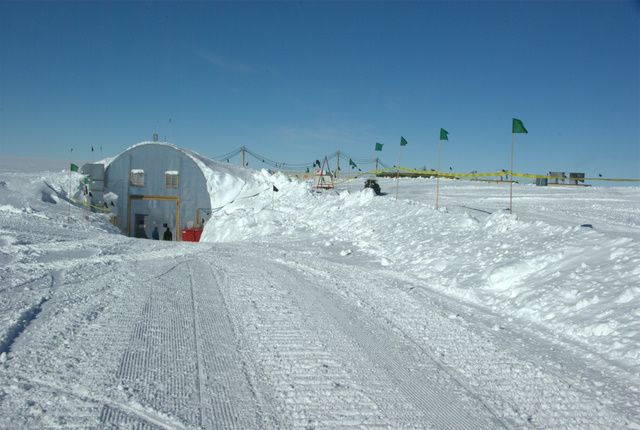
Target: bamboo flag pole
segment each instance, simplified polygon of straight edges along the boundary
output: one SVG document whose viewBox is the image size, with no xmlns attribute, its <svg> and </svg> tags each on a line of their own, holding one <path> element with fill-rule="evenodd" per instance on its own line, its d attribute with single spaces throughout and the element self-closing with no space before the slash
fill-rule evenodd
<svg viewBox="0 0 640 430">
<path fill-rule="evenodd" d="M 513 118 L 512 125 L 512 140 L 511 153 L 510 188 L 510 215 L 512 212 L 512 200 L 513 178 L 513 163 L 514 141 L 514 133 L 523 133 L 527 134 L 528 132 L 524 126 L 521 120 Z"/>
<path fill-rule="evenodd" d="M 373 161 L 372 170 L 375 172 L 377 169 L 376 152 L 378 151 L 382 151 L 383 146 L 384 145 L 380 143 L 376 143 L 374 151 L 374 157 Z M 375 178 L 375 173 L 373 173 L 373 174 Z"/>
<path fill-rule="evenodd" d="M 87 193 L 84 197 L 85 203 L 87 214 L 87 224 L 90 225 L 90 208 L 91 210 L 90 204 L 91 198 L 90 200 L 88 184 L 86 184 L 86 178 L 85 180 L 85 192 Z"/>
<path fill-rule="evenodd" d="M 437 182 L 436 205 L 436 209 L 438 209 L 439 201 L 439 189 L 440 169 L 440 162 L 441 148 L 441 144 L 442 140 L 447 140 L 448 142 L 448 132 L 442 128 L 441 129 L 440 133 L 439 148 L 438 162 L 437 173 Z"/>
<path fill-rule="evenodd" d="M 406 146 L 407 142 L 404 138 L 404 137 L 401 136 L 400 149 L 398 166 L 397 173 L 397 178 L 396 197 L 396 202 L 398 199 L 399 179 L 400 168 L 401 164 L 400 165 L 401 159 L 401 151 L 403 146 Z"/>
<path fill-rule="evenodd" d="M 513 159 L 514 139 L 514 133 L 512 130 L 512 138 L 511 153 L 511 157 L 510 178 L 510 214 L 512 214 L 512 200 L 513 180 Z"/>
<path fill-rule="evenodd" d="M 374 156 L 372 162 L 372 166 L 371 170 L 372 172 L 375 171 L 376 159 L 376 154 L 377 148 L 379 144 L 377 142 L 374 151 Z"/>
<path fill-rule="evenodd" d="M 83 205 L 83 209 L 82 220 L 84 220 L 85 215 L 85 211 L 87 198 L 86 193 L 86 188 L 85 190 L 86 185 L 84 184 L 82 185 L 83 197 L 83 201 L 84 199 Z"/>
<path fill-rule="evenodd" d="M 68 198 L 69 202 L 68 215 L 68 225 L 70 222 L 70 215 L 71 197 L 71 176 L 72 168 L 71 170 L 72 163 L 71 165 L 72 153 L 73 149 L 71 148 L 70 154 L 69 169 L 69 189 Z"/>
<path fill-rule="evenodd" d="M 357 166 L 353 161 L 352 159 L 349 159 L 349 176 L 347 180 L 348 188 L 348 192 L 350 188 L 350 184 L 352 177 L 352 167 L 357 167 Z"/>
</svg>

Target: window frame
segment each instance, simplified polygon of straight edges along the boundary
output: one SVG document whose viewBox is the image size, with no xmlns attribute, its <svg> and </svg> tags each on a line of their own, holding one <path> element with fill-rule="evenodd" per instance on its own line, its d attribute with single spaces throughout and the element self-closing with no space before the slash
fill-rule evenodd
<svg viewBox="0 0 640 430">
<path fill-rule="evenodd" d="M 165 173 L 164 182 L 165 188 L 179 188 L 179 172 L 175 171 L 168 171 L 166 172 Z"/>
<path fill-rule="evenodd" d="M 132 169 L 130 172 L 130 185 L 136 187 L 144 187 L 145 185 L 145 174 L 144 170 L 138 169 Z"/>
</svg>

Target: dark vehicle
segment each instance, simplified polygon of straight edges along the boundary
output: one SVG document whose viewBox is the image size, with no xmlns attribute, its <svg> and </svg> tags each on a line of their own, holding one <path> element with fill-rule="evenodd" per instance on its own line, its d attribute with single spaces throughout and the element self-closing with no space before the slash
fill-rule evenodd
<svg viewBox="0 0 640 430">
<path fill-rule="evenodd" d="M 375 195 L 379 195 L 381 194 L 381 190 L 379 185 L 376 180 L 373 180 L 369 179 L 365 181 L 365 185 L 364 188 L 371 188 L 377 194 Z"/>
</svg>

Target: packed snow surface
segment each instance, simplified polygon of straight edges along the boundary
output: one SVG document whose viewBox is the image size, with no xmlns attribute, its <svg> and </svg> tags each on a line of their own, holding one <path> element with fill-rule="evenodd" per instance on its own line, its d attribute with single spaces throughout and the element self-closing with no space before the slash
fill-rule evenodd
<svg viewBox="0 0 640 430">
<path fill-rule="evenodd" d="M 218 428 L 222 429 L 475 428 L 640 428 L 640 187 L 541 187 L 515 183 L 513 190 L 513 214 L 509 213 L 509 184 L 440 179 L 436 210 L 436 179 L 379 179 L 383 196 L 362 188 L 364 178 L 338 185 L 335 190 L 317 192 L 306 181 L 255 170 L 237 180 L 219 181 L 226 197 L 205 228 L 200 243 L 151 241 L 124 237 L 100 214 L 85 218 L 79 205 L 68 205 L 69 172 L 30 172 L 25 168 L 0 170 L 0 428 Z M 73 172 L 71 184 L 73 197 L 80 197 L 79 175 Z"/>
</svg>

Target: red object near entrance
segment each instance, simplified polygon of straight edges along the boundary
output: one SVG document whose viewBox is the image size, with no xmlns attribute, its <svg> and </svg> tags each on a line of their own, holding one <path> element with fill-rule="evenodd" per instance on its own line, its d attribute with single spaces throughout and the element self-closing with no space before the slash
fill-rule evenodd
<svg viewBox="0 0 640 430">
<path fill-rule="evenodd" d="M 182 229 L 181 232 L 182 237 L 182 241 L 197 242 L 199 242 L 202 232 L 203 229 Z"/>
</svg>

